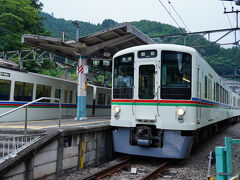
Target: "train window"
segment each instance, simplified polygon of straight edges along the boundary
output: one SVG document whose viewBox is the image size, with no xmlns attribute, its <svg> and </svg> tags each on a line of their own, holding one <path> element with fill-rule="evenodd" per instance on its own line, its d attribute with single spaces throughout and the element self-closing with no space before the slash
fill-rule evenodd
<svg viewBox="0 0 240 180">
<path fill-rule="evenodd" d="M 134 54 L 132 53 L 128 54 L 126 54 L 122 56 L 116 57 L 114 60 L 114 64 L 113 83 L 113 98 L 118 99 L 132 99 L 133 97 L 133 91 L 134 67 Z"/>
<path fill-rule="evenodd" d="M 103 61 L 103 66 L 110 66 L 110 61 Z"/>
<path fill-rule="evenodd" d="M 191 99 L 191 76 L 192 68 L 191 66 L 192 62 L 192 58 L 190 54 L 186 53 L 170 51 L 162 51 L 162 55 L 161 78 L 161 98 L 164 99 Z"/>
<path fill-rule="evenodd" d="M 152 58 L 157 57 L 157 51 L 155 50 L 144 50 L 142 51 L 138 51 L 138 55 L 137 53 L 138 57 L 139 58 Z"/>
<path fill-rule="evenodd" d="M 229 94 L 227 90 L 227 104 L 229 104 Z"/>
<path fill-rule="evenodd" d="M 68 103 L 67 102 L 68 97 L 67 99 L 68 94 L 68 91 L 66 89 L 64 92 L 64 103 Z"/>
<path fill-rule="evenodd" d="M 212 100 L 212 80 L 210 79 L 208 79 L 208 87 L 207 85 L 208 89 L 208 99 Z"/>
<path fill-rule="evenodd" d="M 11 83 L 11 82 L 10 80 L 6 80 L 0 79 L 0 100 L 9 100 L 10 98 Z"/>
<path fill-rule="evenodd" d="M 221 85 L 220 86 L 220 102 L 223 103 L 223 89 Z"/>
<path fill-rule="evenodd" d="M 111 103 L 111 95 L 107 94 L 107 105 L 110 105 Z"/>
<path fill-rule="evenodd" d="M 139 68 L 139 98 L 142 99 L 152 99 L 154 98 L 155 90 L 155 66 L 153 65 L 141 65 Z"/>
<path fill-rule="evenodd" d="M 32 101 L 33 95 L 33 84 L 29 83 L 21 82 L 16 81 L 15 83 L 14 92 L 14 100 L 17 101 Z"/>
<path fill-rule="evenodd" d="M 61 89 L 55 89 L 55 98 L 57 98 L 61 100 Z M 55 100 L 55 102 L 59 102 L 57 101 Z"/>
<path fill-rule="evenodd" d="M 77 105 L 78 100 L 78 96 L 76 92 L 75 95 L 75 101 Z"/>
<path fill-rule="evenodd" d="M 213 100 L 216 101 L 216 83 L 214 82 L 213 95 Z"/>
<path fill-rule="evenodd" d="M 51 97 L 51 86 L 41 85 L 38 84 L 37 86 L 36 95 L 36 99 L 43 97 Z M 43 100 L 40 102 L 50 102 L 50 100 Z"/>
<path fill-rule="evenodd" d="M 74 102 L 73 101 L 73 91 L 70 91 L 69 102 L 70 103 Z"/>
<path fill-rule="evenodd" d="M 216 83 L 216 100 L 218 103 L 220 99 L 219 96 L 219 85 L 220 84 Z"/>
<path fill-rule="evenodd" d="M 208 80 L 206 75 L 205 78 L 205 98 L 208 98 Z"/>
<path fill-rule="evenodd" d="M 98 94 L 97 103 L 99 105 L 105 105 L 106 94 L 100 93 Z"/>
<path fill-rule="evenodd" d="M 226 90 L 224 88 L 224 100 L 223 100 L 226 105 Z"/>
</svg>

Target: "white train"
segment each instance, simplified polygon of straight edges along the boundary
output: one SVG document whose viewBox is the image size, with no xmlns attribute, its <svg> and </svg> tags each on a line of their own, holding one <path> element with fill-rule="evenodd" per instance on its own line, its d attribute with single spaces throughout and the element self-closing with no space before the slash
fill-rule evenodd
<svg viewBox="0 0 240 180">
<path fill-rule="evenodd" d="M 113 133 L 114 149 L 117 152 L 138 155 L 168 158 L 185 158 L 189 155 L 194 139 L 199 140 L 204 140 L 212 133 L 218 130 L 221 125 L 227 123 L 226 119 L 236 120 L 240 113 L 240 99 L 239 95 L 233 92 L 228 86 L 224 85 L 222 80 L 206 61 L 203 59 L 195 49 L 189 47 L 177 45 L 158 44 L 156 45 L 148 45 L 138 46 L 126 49 L 119 52 L 113 57 L 113 80 L 112 103 L 111 120 L 110 124 L 114 127 Z"/>
<path fill-rule="evenodd" d="M 77 83 L 73 81 L 65 80 L 61 79 L 29 72 L 25 72 L 7 68 L 3 67 L 0 67 L 0 115 L 12 109 L 20 106 L 26 103 L 41 97 L 45 97 L 60 98 L 62 105 L 62 117 L 76 117 L 77 107 L 76 103 L 77 89 Z M 88 84 L 87 89 L 87 116 L 110 116 L 111 90 L 110 88 L 99 87 L 94 85 Z M 42 102 L 35 103 L 29 106 L 28 113 L 28 120 L 34 120 L 51 119 L 58 118 L 58 103 L 53 100 L 49 101 L 46 100 Z M 21 121 L 25 119 L 25 109 L 22 109 L 15 112 L 0 118 L 0 122 L 13 121 Z"/>
</svg>

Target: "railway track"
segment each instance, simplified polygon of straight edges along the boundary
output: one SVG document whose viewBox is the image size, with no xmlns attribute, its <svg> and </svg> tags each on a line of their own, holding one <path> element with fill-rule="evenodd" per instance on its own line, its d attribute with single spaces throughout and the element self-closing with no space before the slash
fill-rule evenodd
<svg viewBox="0 0 240 180">
<path fill-rule="evenodd" d="M 163 162 L 161 165 L 151 172 L 141 179 L 142 180 L 150 180 L 156 178 L 157 178 L 157 177 L 163 170 L 167 164 L 167 162 Z"/>
<path fill-rule="evenodd" d="M 94 180 L 107 179 L 111 179 L 111 177 L 117 176 L 121 176 L 121 172 L 120 171 L 127 168 L 131 169 L 131 165 L 141 164 L 141 161 L 129 158 L 127 159 L 122 161 L 110 167 L 104 169 L 98 172 L 88 176 L 87 176 L 81 179 L 84 180 Z M 136 179 L 144 180 L 148 180 L 156 178 L 163 170 L 166 167 L 167 163 L 168 162 L 162 162 L 157 168 L 153 168 L 153 170 L 145 174 L 142 174 L 143 177 L 137 178 Z M 131 173 L 129 170 L 129 177 Z"/>
</svg>

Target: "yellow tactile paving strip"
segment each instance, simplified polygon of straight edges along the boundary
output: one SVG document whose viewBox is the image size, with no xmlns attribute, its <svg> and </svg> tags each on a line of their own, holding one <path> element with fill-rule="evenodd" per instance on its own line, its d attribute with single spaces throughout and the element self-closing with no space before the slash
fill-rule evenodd
<svg viewBox="0 0 240 180">
<path fill-rule="evenodd" d="M 62 119 L 61 122 L 61 127 L 75 127 L 86 126 L 90 126 L 100 124 L 109 124 L 110 120 L 103 119 L 99 120 L 96 119 L 92 120 L 93 119 L 82 121 L 76 121 L 73 119 Z M 54 119 L 55 120 L 43 120 L 33 121 L 29 121 L 28 124 L 27 128 L 29 129 L 36 130 L 54 128 L 58 128 L 58 120 Z M 20 129 L 24 128 L 25 122 L 23 121 L 19 122 L 6 122 L 0 123 L 0 129 Z"/>
</svg>

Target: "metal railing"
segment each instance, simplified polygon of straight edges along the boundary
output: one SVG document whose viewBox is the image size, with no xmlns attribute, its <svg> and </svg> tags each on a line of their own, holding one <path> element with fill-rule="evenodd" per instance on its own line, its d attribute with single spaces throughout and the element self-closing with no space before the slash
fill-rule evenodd
<svg viewBox="0 0 240 180">
<path fill-rule="evenodd" d="M 41 137 L 45 134 L 34 135 L 34 134 L 32 135 L 21 135 L 9 137 L 0 137 L 0 164 L 5 161 L 5 160 L 16 156 L 18 152 L 19 152 L 36 142 L 41 139 Z"/>
<path fill-rule="evenodd" d="M 54 100 L 59 102 L 58 120 L 59 129 L 61 126 L 61 116 L 62 112 L 61 103 L 60 99 L 56 98 L 44 97 L 42 97 L 40 98 L 25 104 L 21 106 L 11 110 L 7 112 L 0 115 L 0 119 L 1 118 L 7 115 L 23 108 L 25 108 L 25 134 L 27 134 L 27 128 L 28 118 L 27 120 L 28 116 L 28 106 L 34 103 L 38 102 L 42 100 Z"/>
</svg>

